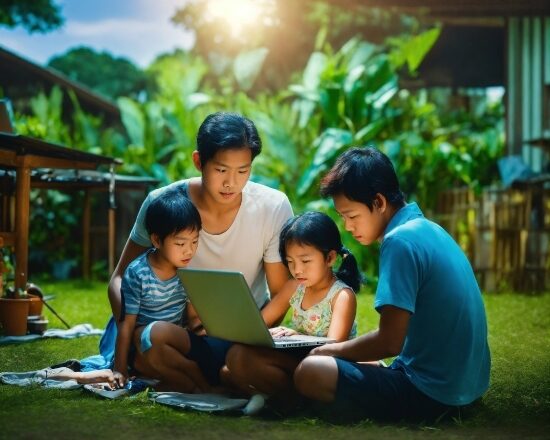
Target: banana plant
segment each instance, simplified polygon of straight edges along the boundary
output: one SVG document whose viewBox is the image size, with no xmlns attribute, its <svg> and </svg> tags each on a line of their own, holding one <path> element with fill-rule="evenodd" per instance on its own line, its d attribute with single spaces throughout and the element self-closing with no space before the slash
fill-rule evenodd
<svg viewBox="0 0 550 440">
<path fill-rule="evenodd" d="M 354 38 L 350 40 L 334 53 L 329 48 L 322 52 L 314 52 L 310 57 L 302 78 L 302 83 L 290 86 L 290 90 L 295 96 L 294 104 L 300 115 L 300 126 L 305 127 L 316 114 L 321 114 L 322 130 L 314 141 L 310 163 L 298 182 L 297 189 L 298 196 L 303 196 L 310 192 L 319 175 L 327 169 L 338 154 L 351 145 L 366 144 L 389 134 L 393 120 L 401 113 L 391 105 L 399 90 L 399 70 L 406 62 L 411 70 L 416 69 L 439 35 L 439 31 L 432 29 L 413 38 L 401 41 L 395 39 L 391 41 L 392 50 L 385 46 L 377 45 Z"/>
</svg>

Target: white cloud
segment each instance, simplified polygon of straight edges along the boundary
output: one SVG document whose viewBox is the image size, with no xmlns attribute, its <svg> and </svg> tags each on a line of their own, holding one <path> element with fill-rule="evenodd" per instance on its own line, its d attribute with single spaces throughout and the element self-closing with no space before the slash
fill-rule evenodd
<svg viewBox="0 0 550 440">
<path fill-rule="evenodd" d="M 181 26 L 175 26 L 170 20 L 178 7 L 182 7 L 186 0 L 134 0 L 131 16 L 106 17 L 104 12 L 101 18 L 91 18 L 86 20 L 67 17 L 65 24 L 61 29 L 45 34 L 28 34 L 20 28 L 12 30 L 0 29 L 0 45 L 38 63 L 45 64 L 52 56 L 61 54 L 74 46 L 88 46 L 100 51 L 106 50 L 115 56 L 124 56 L 143 68 L 151 63 L 157 55 L 178 48 L 190 49 L 195 42 L 192 32 L 187 31 Z M 104 2 L 100 1 L 97 7 L 105 7 Z"/>
<path fill-rule="evenodd" d="M 124 55 L 130 58 L 140 65 L 145 66 L 151 62 L 159 53 L 171 50 L 177 47 L 187 49 L 191 48 L 194 42 L 194 38 L 192 33 L 176 27 L 169 22 L 132 19 L 108 19 L 95 22 L 70 22 L 62 32 L 68 40 L 76 42 L 81 45 L 88 45 L 100 50 L 106 50 L 118 56 Z"/>
</svg>

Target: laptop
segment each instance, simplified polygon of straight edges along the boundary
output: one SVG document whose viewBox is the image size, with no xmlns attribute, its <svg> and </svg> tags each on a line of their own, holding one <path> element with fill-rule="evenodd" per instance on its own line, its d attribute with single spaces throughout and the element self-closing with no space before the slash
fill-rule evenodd
<svg viewBox="0 0 550 440">
<path fill-rule="evenodd" d="M 270 333 L 254 300 L 248 285 L 242 273 L 232 271 L 179 268 L 177 273 L 191 302 L 196 310 L 208 335 L 227 340 L 244 344 L 275 348 L 315 347 L 336 341 L 328 338 L 304 335 L 295 335 L 279 338 L 273 338 Z"/>
</svg>

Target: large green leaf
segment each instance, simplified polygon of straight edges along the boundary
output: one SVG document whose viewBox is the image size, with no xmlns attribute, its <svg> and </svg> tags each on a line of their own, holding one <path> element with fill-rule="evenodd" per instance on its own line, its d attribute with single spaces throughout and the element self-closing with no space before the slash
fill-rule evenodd
<svg viewBox="0 0 550 440">
<path fill-rule="evenodd" d="M 323 172 L 328 168 L 326 165 L 317 166 L 312 164 L 305 171 L 300 178 L 297 185 L 296 192 L 299 197 L 302 197 L 311 187 L 319 175 Z"/>
<path fill-rule="evenodd" d="M 307 126 L 315 110 L 316 106 L 316 102 L 309 100 L 301 99 L 294 102 L 293 106 L 299 115 L 299 127 L 303 128 Z"/>
<path fill-rule="evenodd" d="M 310 57 L 307 64 L 303 74 L 303 84 L 307 89 L 314 90 L 319 86 L 320 82 L 321 75 L 323 71 L 326 67 L 327 61 L 327 57 L 325 54 L 318 52 L 314 52 Z"/>
<path fill-rule="evenodd" d="M 135 145 L 144 145 L 145 135 L 145 118 L 139 104 L 129 98 L 121 97 L 117 101 L 121 114 L 121 119 L 130 139 L 131 143 Z"/>
<path fill-rule="evenodd" d="M 317 148 L 313 160 L 311 164 L 299 180 L 298 185 L 297 192 L 299 196 L 303 196 L 310 188 L 319 175 L 328 168 L 328 163 L 338 155 L 344 147 L 348 146 L 353 141 L 353 136 L 350 131 L 336 128 L 327 129 L 315 140 L 314 145 Z"/>
<path fill-rule="evenodd" d="M 212 97 L 209 95 L 205 93 L 193 93 L 186 97 L 185 103 L 189 110 L 192 110 L 199 106 L 212 102 Z"/>
<path fill-rule="evenodd" d="M 389 80 L 389 81 L 379 88 L 377 91 L 366 97 L 366 101 L 367 105 L 372 105 L 376 109 L 382 109 L 397 93 L 399 89 L 398 83 L 397 76 L 393 75 Z"/>
<path fill-rule="evenodd" d="M 441 32 L 440 28 L 436 27 L 411 38 L 410 36 L 404 37 L 394 37 L 389 39 L 389 43 L 393 48 L 388 56 L 396 69 L 400 68 L 406 63 L 411 73 L 415 72 L 421 62 L 437 40 Z"/>
<path fill-rule="evenodd" d="M 355 142 L 360 143 L 367 143 L 375 138 L 381 130 L 385 128 L 389 119 L 381 118 L 367 125 L 362 128 L 355 134 L 354 138 Z"/>
<path fill-rule="evenodd" d="M 319 99 L 319 91 L 315 89 L 310 89 L 301 84 L 294 84 L 289 86 L 289 90 L 301 98 L 317 102 Z"/>
<path fill-rule="evenodd" d="M 266 57 L 268 53 L 268 48 L 259 48 L 253 50 L 241 53 L 237 56 L 233 64 L 233 70 L 235 78 L 241 89 L 248 90 L 252 87 L 257 77 L 261 70 Z"/>
<path fill-rule="evenodd" d="M 434 28 L 412 38 L 408 43 L 405 44 L 404 49 L 406 56 L 408 66 L 410 72 L 416 71 L 421 62 L 429 51 L 433 46 L 439 37 L 441 30 L 440 28 Z"/>
<path fill-rule="evenodd" d="M 368 42 L 360 42 L 357 47 L 352 56 L 348 64 L 347 69 L 352 70 L 356 67 L 364 65 L 378 50 L 378 46 L 375 45 Z"/>
<path fill-rule="evenodd" d="M 317 148 L 313 160 L 313 165 L 320 165 L 325 163 L 330 160 L 338 154 L 342 148 L 351 143 L 353 139 L 352 133 L 348 130 L 333 128 L 327 128 L 315 141 L 313 146 Z"/>
<path fill-rule="evenodd" d="M 365 74 L 365 80 L 368 93 L 374 93 L 386 84 L 394 79 L 395 73 L 392 68 L 386 55 L 382 54 L 375 57 L 368 63 Z"/>
<path fill-rule="evenodd" d="M 328 87 L 322 90 L 320 94 L 320 102 L 321 108 L 323 112 L 324 120 L 327 126 L 337 126 L 340 118 L 339 110 L 340 94 L 340 87 L 332 87 Z"/>
<path fill-rule="evenodd" d="M 364 65 L 360 65 L 354 67 L 349 70 L 344 81 L 344 85 L 343 88 L 346 95 L 353 95 L 358 87 L 358 86 L 362 84 L 361 80 L 366 70 Z"/>
</svg>

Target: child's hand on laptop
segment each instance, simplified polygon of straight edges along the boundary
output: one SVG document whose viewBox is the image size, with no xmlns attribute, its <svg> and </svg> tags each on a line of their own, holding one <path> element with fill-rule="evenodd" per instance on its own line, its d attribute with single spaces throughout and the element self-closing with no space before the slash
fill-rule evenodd
<svg viewBox="0 0 550 440">
<path fill-rule="evenodd" d="M 296 330 L 281 326 L 277 327 L 271 328 L 269 330 L 271 334 L 274 338 L 290 336 L 299 334 Z"/>
</svg>

